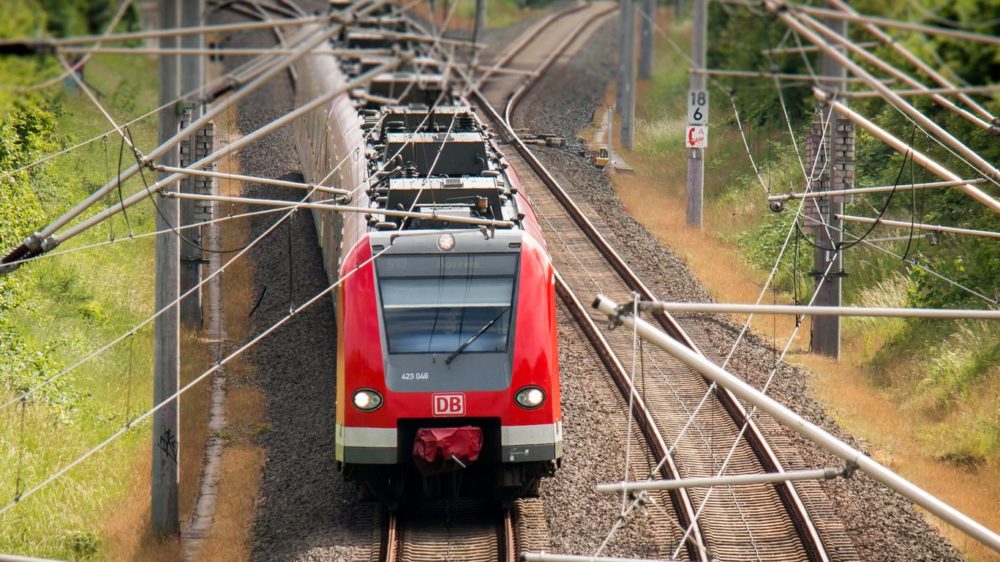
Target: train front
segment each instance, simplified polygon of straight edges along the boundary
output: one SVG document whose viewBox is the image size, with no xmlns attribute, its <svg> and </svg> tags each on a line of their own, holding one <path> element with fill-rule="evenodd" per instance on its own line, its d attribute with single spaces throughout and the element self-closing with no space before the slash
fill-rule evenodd
<svg viewBox="0 0 1000 562">
<path fill-rule="evenodd" d="M 378 254 L 378 258 L 360 269 L 344 284 L 340 311 L 338 385 L 345 400 L 338 400 L 337 457 L 349 479 L 355 479 L 376 495 L 396 500 L 406 492 L 428 495 L 478 495 L 486 491 L 507 499 L 536 493 L 538 479 L 552 472 L 561 454 L 562 434 L 559 394 L 553 269 L 543 248 L 523 230 L 498 231 L 488 239 L 478 230 L 418 234 L 373 233 L 346 258 L 345 269 L 356 267 Z"/>
</svg>

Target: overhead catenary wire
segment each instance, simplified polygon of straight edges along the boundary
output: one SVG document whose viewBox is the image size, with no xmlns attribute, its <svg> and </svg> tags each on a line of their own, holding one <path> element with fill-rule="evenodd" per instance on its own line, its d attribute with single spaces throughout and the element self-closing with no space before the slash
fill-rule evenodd
<svg viewBox="0 0 1000 562">
<path fill-rule="evenodd" d="M 805 4 L 788 2 L 783 0 L 779 3 L 772 0 L 765 0 L 761 2 L 754 2 L 753 5 L 762 6 L 770 10 L 769 2 L 782 11 L 797 11 L 824 18 L 839 19 L 862 24 L 871 24 L 876 26 L 900 29 L 917 32 L 933 36 L 946 36 L 985 44 L 1000 45 L 1000 37 L 987 34 L 933 26 L 878 16 L 862 14 L 855 11 L 847 12 L 816 7 Z M 748 0 L 715 0 L 732 4 L 742 4 Z"/>
<path fill-rule="evenodd" d="M 137 425 L 168 405 L 203 380 L 254 346 L 311 305 L 321 300 L 345 281 L 391 248 L 388 246 L 365 260 L 327 287 L 231 353 L 200 374 L 159 403 L 137 416 L 128 420 L 113 434 L 52 474 L 39 483 L 23 491 L 17 498 L 0 508 L 0 516 L 12 509 L 37 492 L 59 479 L 68 472 L 106 447 Z"/>
<path fill-rule="evenodd" d="M 926 86 L 912 77 L 861 47 L 849 39 L 837 33 L 822 23 L 807 15 L 801 15 L 802 20 L 832 43 L 842 46 L 873 66 L 878 68 L 911 87 L 914 91 L 929 94 L 932 100 L 976 125 L 987 130 L 991 129 L 992 124 L 982 119 L 966 109 L 960 107 L 947 98 L 939 94 L 931 93 Z M 876 90 L 872 94 L 883 98 L 882 93 Z M 903 95 L 897 90 L 892 90 L 898 97 Z"/>
<path fill-rule="evenodd" d="M 275 230 L 285 221 L 289 219 L 297 207 L 292 205 L 289 207 L 280 207 L 275 210 L 287 210 L 286 214 L 269 227 L 260 235 L 248 244 L 227 262 L 205 277 L 193 287 L 182 294 L 149 317 L 119 336 L 71 365 L 41 381 L 18 395 L 16 399 L 0 405 L 0 410 L 5 409 L 19 400 L 26 399 L 38 391 L 55 382 L 85 363 L 100 355 L 118 343 L 131 336 L 146 325 L 152 322 L 171 307 L 175 306 L 182 300 L 217 276 L 223 273 L 229 266 Z M 335 166 L 319 184 L 325 183 L 366 141 L 367 137 L 376 130 L 373 126 L 361 141 L 361 146 L 357 147 L 345 154 Z M 363 180 L 351 190 L 351 194 L 367 185 L 367 180 Z M 298 203 L 305 204 L 313 194 L 310 190 Z M 379 168 L 376 173 L 384 169 L 393 159 L 387 159 Z M 430 112 L 421 122 L 419 127 L 423 127 L 430 116 Z M 443 98 L 444 92 L 435 100 L 435 105 Z M 396 154 L 402 151 L 405 143 Z M 412 86 L 412 81 L 407 90 Z"/>
<path fill-rule="evenodd" d="M 899 96 L 859 65 L 834 47 L 827 44 L 817 33 L 800 20 L 800 15 L 783 9 L 784 5 L 775 0 L 766 0 L 765 5 L 781 20 L 810 42 L 820 47 L 826 54 L 858 77 L 863 78 L 870 87 L 881 93 L 888 102 L 914 119 L 941 140 L 975 164 L 982 172 L 995 179 L 1000 179 L 1000 170 L 920 111 L 908 103 L 903 97 Z"/>
<path fill-rule="evenodd" d="M 383 253 L 391 249 L 390 245 L 357 266 L 321 292 L 296 309 L 290 310 L 289 314 L 222 360 L 152 408 L 136 418 L 130 420 L 113 435 L 56 472 L 39 484 L 27 490 L 0 510 L 0 515 L 15 507 L 19 502 L 52 483 L 118 438 L 134 426 L 168 404 L 202 380 L 212 374 L 231 360 L 249 349 L 305 308 L 318 301 L 355 273 L 372 262 Z M 259 237 L 258 241 L 279 225 L 283 221 L 279 221 Z M 223 268 L 238 257 L 237 256 L 224 265 Z M 294 210 L 282 217 L 288 218 Z M 435 236 L 436 232 L 431 232 L 426 234 Z M 249 244 L 241 253 L 247 252 Z M 201 283 L 208 282 L 209 278 L 204 279 Z M 410 233 L 409 235 L 418 235 L 422 233 Z M 214 273 L 221 272 L 221 268 Z"/>
<path fill-rule="evenodd" d="M 774 418 L 783 425 L 845 461 L 856 465 L 858 469 L 884 485 L 929 511 L 996 552 L 1000 552 L 1000 536 L 882 465 L 862 452 L 848 445 L 747 383 L 676 341 L 641 319 L 628 315 L 619 317 L 630 328 L 632 323 L 638 323 L 640 333 L 644 338 L 667 351 L 688 365 L 734 392 L 745 400 Z M 607 315 L 617 315 L 619 310 L 618 304 L 600 295 L 595 303 L 596 308 Z"/>
<path fill-rule="evenodd" d="M 238 150 L 264 136 L 294 121 L 345 92 L 362 85 L 382 73 L 399 65 L 408 57 L 404 54 L 400 59 L 379 66 L 357 77 L 345 85 L 320 95 L 284 115 L 203 158 L 188 167 L 194 169 L 200 169 Z M 107 209 L 51 237 L 50 248 L 55 246 L 118 213 L 121 209 L 130 207 L 183 178 L 183 174 L 173 174 L 152 184 L 148 191 L 141 191 L 127 198 L 120 206 Z"/>
<path fill-rule="evenodd" d="M 149 151 L 146 157 L 150 159 L 156 159 L 220 114 L 230 105 L 236 103 L 260 87 L 272 78 L 282 72 L 296 60 L 337 32 L 335 28 L 315 35 L 310 39 L 304 41 L 300 48 L 300 52 L 272 65 L 246 85 L 235 91 L 223 101 L 211 108 L 189 126 L 181 130 L 168 141 Z M 29 255 L 52 249 L 58 242 L 48 240 L 56 231 L 83 213 L 119 185 L 120 179 L 114 178 L 68 211 L 64 213 L 40 230 L 31 235 L 19 246 L 5 256 L 2 261 L 13 261 Z M 139 165 L 130 167 L 121 174 L 121 179 L 127 179 L 139 172 Z"/>
<path fill-rule="evenodd" d="M 304 24 L 337 21 L 342 19 L 343 15 L 335 11 L 327 15 L 312 16 L 264 21 L 184 27 L 172 27 L 168 29 L 149 30 L 101 35 L 86 35 L 57 38 L 31 39 L 0 39 L 0 52 L 9 47 L 21 45 L 56 48 L 64 46 L 79 45 L 91 43 L 102 43 L 121 42 L 147 39 L 216 33 L 220 34 L 278 27 L 300 26 Z"/>
<path fill-rule="evenodd" d="M 829 103 L 833 110 L 852 121 L 866 130 L 874 136 L 887 144 L 898 152 L 905 153 L 909 152 L 915 163 L 946 181 L 957 181 L 962 179 L 959 175 L 946 168 L 921 152 L 913 150 L 913 148 L 842 103 L 830 98 L 829 94 L 817 88 L 813 90 L 813 94 L 821 101 Z M 1000 202 L 987 193 L 970 184 L 961 184 L 956 187 L 1000 215 Z"/>
<path fill-rule="evenodd" d="M 928 76 L 939 85 L 946 88 L 954 85 L 940 73 L 910 51 L 901 43 L 878 27 L 870 23 L 865 23 L 860 26 L 871 34 L 919 70 Z M 982 116 L 986 120 L 992 122 L 996 119 L 991 112 L 967 95 L 959 93 L 957 97 L 964 103 Z M 830 5 L 846 13 L 857 13 L 852 7 L 842 0 L 829 0 Z M 936 56 L 936 51 L 931 50 L 932 56 Z M 942 67 L 947 67 L 938 59 Z"/>
<path fill-rule="evenodd" d="M 260 72 L 265 68 L 254 68 L 255 64 L 263 61 L 259 58 L 247 62 L 241 65 L 237 69 L 217 78 L 197 89 L 185 93 L 121 124 L 120 128 L 112 129 L 71 146 L 46 155 L 12 170 L 0 173 L 0 180 L 10 178 L 18 173 L 38 166 L 57 157 L 67 154 L 97 141 L 101 140 L 127 126 L 133 125 L 146 119 L 185 100 L 190 99 L 196 96 L 211 93 L 228 84 L 239 83 L 243 80 L 237 77 L 245 71 Z M 262 60 L 268 64 L 275 62 L 273 61 Z M 251 78 L 255 75 L 251 74 Z"/>
<path fill-rule="evenodd" d="M 752 409 L 748 411 L 737 435 L 716 476 L 723 476 L 731 460 L 750 425 L 758 407 L 754 405 Z M 777 358 L 764 384 L 759 392 L 765 396 L 780 367 L 781 363 L 795 340 L 802 325 L 797 323 L 793 328 L 791 334 L 781 352 Z M 818 278 L 814 291 L 806 306 L 812 306 L 816 299 L 831 270 L 838 260 L 832 259 L 828 261 L 826 270 L 822 272 L 822 276 Z M 698 520 L 712 497 L 715 487 L 709 487 L 702 502 L 698 507 L 694 517 L 694 521 Z M 674 558 L 678 555 L 686 540 L 695 527 L 690 523 L 688 528 L 675 549 L 673 554 Z M 713 385 L 718 381 L 713 380 Z M 785 484 L 791 486 L 790 482 Z"/>
</svg>

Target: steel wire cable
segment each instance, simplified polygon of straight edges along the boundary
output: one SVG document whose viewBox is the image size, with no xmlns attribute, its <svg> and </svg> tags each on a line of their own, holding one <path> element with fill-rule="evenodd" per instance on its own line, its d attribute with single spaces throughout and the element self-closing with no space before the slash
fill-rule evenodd
<svg viewBox="0 0 1000 562">
<path fill-rule="evenodd" d="M 243 255 L 272 232 L 300 208 L 302 204 L 306 203 L 320 184 L 316 184 L 306 195 L 302 200 L 297 203 L 290 202 L 289 207 L 281 207 L 277 209 L 289 211 L 280 218 L 259 236 L 242 249 L 232 258 L 187 291 L 143 321 L 123 334 L 59 372 L 23 392 L 13 399 L 0 405 L 0 412 L 19 400 L 24 399 L 61 378 L 81 365 L 87 362 L 136 332 L 144 326 L 151 322 L 212 279 L 223 272 L 230 264 Z M 325 179 L 329 178 L 339 167 L 343 165 L 355 151 L 351 150 L 340 161 Z M 363 138 L 361 142 L 362 147 L 370 134 L 375 131 L 374 126 Z M 351 191 L 353 192 L 367 184 L 367 180 L 363 180 Z M 377 171 L 383 170 L 389 161 L 385 161 Z"/>
<path fill-rule="evenodd" d="M 48 154 L 34 161 L 12 170 L 0 173 L 0 180 L 7 179 L 20 172 L 37 166 L 57 157 L 74 151 L 106 137 L 110 134 L 118 132 L 122 128 L 139 122 L 196 95 L 201 94 L 213 88 L 219 83 L 229 79 L 234 75 L 240 73 L 253 62 L 260 59 L 258 57 L 194 90 L 190 91 L 160 105 L 130 120 L 123 122 L 119 128 L 109 130 L 94 137 L 53 153 Z"/>
</svg>

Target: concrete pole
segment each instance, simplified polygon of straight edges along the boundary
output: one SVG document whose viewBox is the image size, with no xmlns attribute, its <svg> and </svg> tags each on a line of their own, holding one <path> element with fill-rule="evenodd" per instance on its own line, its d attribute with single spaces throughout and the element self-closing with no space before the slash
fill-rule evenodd
<svg viewBox="0 0 1000 562">
<path fill-rule="evenodd" d="M 615 111 L 620 117 L 624 115 L 625 101 L 625 92 L 624 85 L 626 81 L 626 73 L 624 63 L 626 59 L 625 54 L 626 46 L 627 22 L 628 12 L 627 5 L 631 4 L 632 0 L 619 0 L 619 30 L 617 79 Z"/>
<path fill-rule="evenodd" d="M 486 0 L 476 0 L 476 15 L 473 42 L 478 44 L 480 42 L 481 36 L 486 26 Z"/>
<path fill-rule="evenodd" d="M 656 14 L 656 0 L 641 0 L 641 13 L 640 17 L 641 23 L 639 66 L 639 79 L 651 79 L 653 64 L 654 34 L 654 25 Z"/>
<path fill-rule="evenodd" d="M 189 244 L 181 244 L 180 289 L 182 293 L 199 286 L 202 276 L 202 260 L 205 258 L 199 248 Z M 204 58 L 196 55 L 180 56 L 180 74 L 181 92 L 190 92 L 201 88 L 204 84 Z M 200 287 L 181 302 L 181 321 L 185 328 L 196 328 L 202 326 L 202 297 Z M 182 7 L 182 27 L 202 26 L 205 9 L 204 0 L 180 0 Z M 198 222 L 195 216 L 195 203 L 191 201 L 180 202 L 181 225 L 189 225 Z M 204 49 L 204 34 L 183 36 L 181 40 L 182 47 L 188 49 Z M 201 96 L 195 99 L 189 100 L 190 118 L 187 122 L 188 126 L 204 114 Z M 186 161 L 188 165 L 197 160 L 199 136 L 188 136 Z M 196 193 L 196 180 L 193 176 L 180 181 L 180 191 L 186 193 Z M 185 237 L 195 243 L 200 245 L 202 238 L 201 228 L 194 228 L 186 231 Z"/>
<path fill-rule="evenodd" d="M 178 535 L 180 531 L 178 483 L 179 475 L 179 430 L 178 399 L 174 400 L 156 412 L 153 420 L 151 512 L 152 531 L 156 536 Z M 157 317 L 154 323 L 154 406 L 177 393 L 179 379 L 179 314 L 176 306 Z M 180 242 L 177 236 L 158 236 L 156 240 L 156 283 L 155 306 L 158 311 L 179 297 Z M 180 95 L 178 56 L 165 56 L 159 58 L 160 98 L 164 103 Z M 156 229 L 161 230 L 179 224 L 179 200 L 161 197 L 156 202 L 160 210 L 156 215 Z M 172 106 L 160 112 L 158 130 L 160 143 L 176 135 L 177 130 L 177 110 Z M 162 28 L 175 28 L 180 22 L 180 2 L 176 0 L 160 0 L 160 19 Z M 177 150 L 173 149 L 161 156 L 161 162 L 173 166 L 178 160 Z M 176 48 L 176 37 L 164 37 L 160 39 L 162 47 Z"/>
<path fill-rule="evenodd" d="M 703 215 L 704 163 L 704 149 L 698 148 L 689 148 L 687 175 L 686 222 L 690 226 L 701 228 Z M 706 66 L 706 41 L 708 16 L 707 11 L 707 0 L 693 0 L 692 11 L 692 38 L 691 57 L 693 70 L 704 70 Z M 706 75 L 701 72 L 692 72 L 690 76 L 690 88 L 692 92 L 705 90 L 706 84 Z"/>
<path fill-rule="evenodd" d="M 620 63 L 623 71 L 623 81 L 618 84 L 622 91 L 621 130 L 621 142 L 624 149 L 631 150 L 634 145 L 635 95 L 636 78 L 635 57 L 635 4 L 637 0 L 623 0 L 621 9 L 625 15 L 623 19 L 623 39 Z"/>
<path fill-rule="evenodd" d="M 822 218 L 831 228 L 820 227 L 816 229 L 817 246 L 814 250 L 814 268 L 813 273 L 818 290 L 814 303 L 818 306 L 840 307 L 842 300 L 842 283 L 843 257 L 840 251 L 831 251 L 825 248 L 840 248 L 843 238 L 843 223 L 839 216 L 843 214 L 844 197 L 832 197 L 819 200 Z M 853 186 L 853 138 L 847 144 L 848 123 L 838 117 L 828 104 L 823 109 L 823 122 L 829 122 L 824 143 L 827 160 L 826 171 L 816 187 L 818 191 L 830 190 Z M 811 339 L 813 352 L 839 359 L 841 350 L 841 321 L 839 316 L 820 316 L 813 318 Z M 824 53 L 820 61 L 820 75 L 833 78 L 846 78 L 846 70 L 836 59 Z M 847 31 L 846 20 L 831 20 L 825 23 L 839 35 L 846 36 Z M 844 90 L 844 83 L 832 82 L 832 86 L 840 90 Z M 821 128 L 814 128 L 811 134 L 822 135 Z M 816 155 L 823 151 L 822 147 L 817 146 Z M 853 136 L 853 125 L 849 133 Z M 836 262 L 829 268 L 831 260 Z"/>
</svg>

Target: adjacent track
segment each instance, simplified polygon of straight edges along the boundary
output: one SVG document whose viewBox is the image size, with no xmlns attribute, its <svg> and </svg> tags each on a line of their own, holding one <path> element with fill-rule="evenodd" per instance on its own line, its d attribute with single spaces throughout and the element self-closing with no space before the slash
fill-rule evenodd
<svg viewBox="0 0 1000 562">
<path fill-rule="evenodd" d="M 645 300 L 656 297 L 603 236 L 584 211 L 546 169 L 514 131 L 511 120 L 518 103 L 543 74 L 556 60 L 581 42 L 571 34 L 542 31 L 568 19 L 565 15 L 548 20 L 528 36 L 542 39 L 524 42 L 503 59 L 507 66 L 528 71 L 534 62 L 534 76 L 512 93 L 508 81 L 491 80 L 471 97 L 514 150 L 506 155 L 517 171 L 546 227 L 549 246 L 560 273 L 557 290 L 595 348 L 625 398 L 634 390 L 620 359 L 632 357 L 631 333 L 613 332 L 606 337 L 596 328 L 600 318 L 580 301 L 578 294 L 592 295 L 599 291 L 626 303 L 635 292 Z M 671 457 L 665 443 L 676 440 L 691 411 L 708 388 L 704 378 L 658 350 L 647 350 L 646 357 L 654 363 L 656 374 L 643 378 L 634 414 L 655 456 L 666 459 L 660 475 L 664 478 L 710 475 L 717 472 L 744 422 L 749 426 L 726 471 L 732 473 L 781 472 L 781 462 L 738 400 L 724 389 L 717 390 L 698 414 L 694 425 Z M 792 483 L 715 492 L 694 529 L 686 550 L 692 559 L 705 559 L 709 556 L 698 544 L 706 545 L 713 558 L 730 559 L 829 560 L 821 538 Z M 674 493 L 670 498 L 682 526 L 689 524 L 705 496 L 705 489 Z M 669 334 L 697 351 L 697 345 L 671 316 L 662 313 L 655 318 Z M 568 27 L 583 35 L 583 30 L 608 14 L 591 7 L 595 11 L 582 26 Z M 504 117 L 497 110 L 503 107 Z"/>
</svg>

